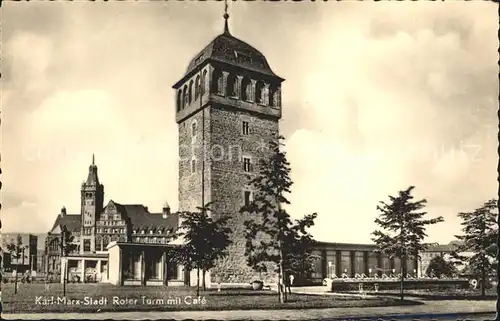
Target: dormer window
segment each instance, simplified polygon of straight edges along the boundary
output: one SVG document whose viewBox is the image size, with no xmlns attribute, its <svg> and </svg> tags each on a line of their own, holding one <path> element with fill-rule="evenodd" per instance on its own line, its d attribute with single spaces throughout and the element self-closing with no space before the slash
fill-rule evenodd
<svg viewBox="0 0 500 321">
<path fill-rule="evenodd" d="M 154 231 L 152 230 L 150 230 L 150 234 L 154 234 Z"/>
<path fill-rule="evenodd" d="M 195 64 L 197 64 L 201 62 L 203 58 L 203 53 L 202 53 L 197 57 L 195 59 Z"/>
<path fill-rule="evenodd" d="M 236 51 L 236 49 L 234 52 L 235 58 L 239 60 L 239 61 L 252 62 L 252 57 L 240 51 Z"/>
<path fill-rule="evenodd" d="M 141 234 L 145 234 L 145 230 L 143 230 L 145 229 L 141 230 Z"/>
<path fill-rule="evenodd" d="M 162 234 L 163 230 L 161 229 L 159 229 L 158 232 L 158 234 Z"/>
</svg>

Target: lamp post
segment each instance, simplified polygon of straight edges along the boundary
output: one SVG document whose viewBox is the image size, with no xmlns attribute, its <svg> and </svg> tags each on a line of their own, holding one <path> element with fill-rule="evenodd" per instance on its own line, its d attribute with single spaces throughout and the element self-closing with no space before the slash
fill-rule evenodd
<svg viewBox="0 0 500 321">
<path fill-rule="evenodd" d="M 333 263 L 329 261 L 328 264 L 328 275 L 332 278 L 333 278 L 332 267 L 332 265 Z"/>
<path fill-rule="evenodd" d="M 368 269 L 369 275 L 370 279 L 372 276 L 372 269 L 370 268 Z"/>
</svg>

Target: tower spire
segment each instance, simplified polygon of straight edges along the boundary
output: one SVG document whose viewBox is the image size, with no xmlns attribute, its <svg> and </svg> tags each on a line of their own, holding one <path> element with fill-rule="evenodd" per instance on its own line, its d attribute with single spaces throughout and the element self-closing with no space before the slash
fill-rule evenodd
<svg viewBox="0 0 500 321">
<path fill-rule="evenodd" d="M 228 10 L 228 4 L 227 0 L 223 0 L 225 1 L 225 8 L 223 18 L 225 19 L 224 28 L 224 33 L 227 34 L 231 34 L 229 33 L 228 22 L 229 17 Z"/>
</svg>

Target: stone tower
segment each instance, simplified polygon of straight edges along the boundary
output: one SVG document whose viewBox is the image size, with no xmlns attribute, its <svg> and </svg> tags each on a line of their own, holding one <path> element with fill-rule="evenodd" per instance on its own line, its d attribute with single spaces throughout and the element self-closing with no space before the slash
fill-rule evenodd
<svg viewBox="0 0 500 321">
<path fill-rule="evenodd" d="M 81 225 L 80 250 L 81 254 L 95 251 L 96 221 L 103 208 L 104 193 L 104 189 L 103 185 L 99 183 L 97 168 L 95 164 L 94 154 L 92 158 L 92 163 L 89 167 L 88 179 L 82 183 L 81 190 L 81 217 L 82 221 Z"/>
<path fill-rule="evenodd" d="M 229 256 L 218 263 L 216 268 L 209 273 L 213 282 L 247 283 L 255 279 L 257 275 L 246 265 L 244 231 L 243 221 L 247 218 L 238 212 L 243 205 L 252 199 L 253 191 L 247 187 L 249 178 L 258 173 L 258 161 L 270 155 L 269 143 L 277 137 L 281 115 L 281 85 L 284 80 L 273 72 L 263 54 L 248 44 L 238 39 L 230 34 L 227 21 L 229 17 L 226 12 L 224 32 L 216 37 L 199 53 L 191 60 L 185 74 L 173 87 L 176 91 L 176 120 L 179 132 L 179 211 L 191 211 L 205 203 L 211 202 L 212 215 L 227 214 L 231 217 L 230 224 L 233 242 L 229 249 Z"/>
</svg>

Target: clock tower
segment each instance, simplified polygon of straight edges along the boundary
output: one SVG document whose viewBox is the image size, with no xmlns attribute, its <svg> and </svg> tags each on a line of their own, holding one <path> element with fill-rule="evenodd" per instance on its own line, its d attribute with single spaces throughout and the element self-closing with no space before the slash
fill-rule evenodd
<svg viewBox="0 0 500 321">
<path fill-rule="evenodd" d="M 96 221 L 103 208 L 104 190 L 103 185 L 99 183 L 97 168 L 94 155 L 92 157 L 92 163 L 89 167 L 88 179 L 82 183 L 81 190 L 81 219 L 80 250 L 80 254 L 92 252 L 91 253 L 95 252 Z"/>
</svg>

